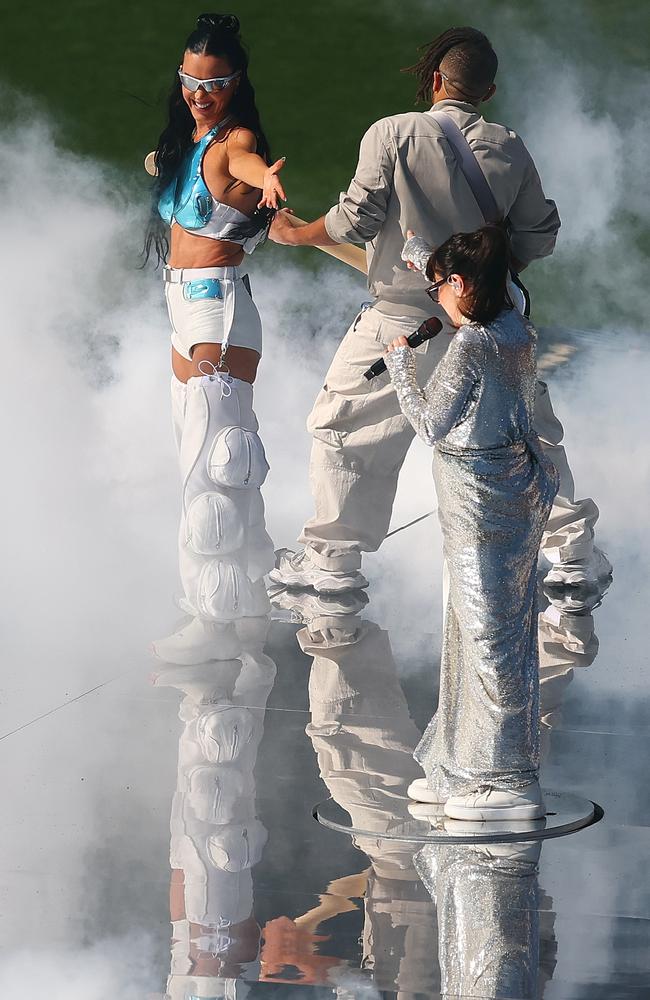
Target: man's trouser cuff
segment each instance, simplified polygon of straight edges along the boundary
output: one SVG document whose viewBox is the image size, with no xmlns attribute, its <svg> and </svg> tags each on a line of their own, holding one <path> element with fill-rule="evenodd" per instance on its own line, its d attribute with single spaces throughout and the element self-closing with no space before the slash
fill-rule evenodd
<svg viewBox="0 0 650 1000">
<path fill-rule="evenodd" d="M 362 563 L 361 552 L 357 549 L 352 549 L 344 553 L 338 554 L 334 556 L 324 554 L 308 542 L 303 535 L 300 540 L 304 542 L 307 554 L 312 563 L 322 570 L 335 573 L 339 572 L 344 573 L 359 571 Z"/>
</svg>

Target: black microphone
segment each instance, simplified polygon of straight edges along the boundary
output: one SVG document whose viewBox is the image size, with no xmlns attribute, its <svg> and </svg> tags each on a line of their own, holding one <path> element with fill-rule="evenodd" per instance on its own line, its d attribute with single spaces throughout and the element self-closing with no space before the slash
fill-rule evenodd
<svg viewBox="0 0 650 1000">
<path fill-rule="evenodd" d="M 409 346 L 413 348 L 419 346 L 426 341 L 431 339 L 437 335 L 442 328 L 442 322 L 436 317 L 431 317 L 424 321 L 416 331 L 407 337 L 407 342 Z M 385 357 L 381 357 L 368 370 L 364 372 L 364 377 L 368 380 L 370 380 L 386 371 Z"/>
</svg>

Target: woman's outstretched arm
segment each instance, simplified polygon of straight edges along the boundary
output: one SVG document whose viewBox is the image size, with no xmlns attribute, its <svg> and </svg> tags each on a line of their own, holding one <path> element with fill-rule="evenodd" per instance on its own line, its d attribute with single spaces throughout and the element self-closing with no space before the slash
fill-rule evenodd
<svg viewBox="0 0 650 1000">
<path fill-rule="evenodd" d="M 256 150 L 256 137 L 249 129 L 237 128 L 228 137 L 227 143 L 228 169 L 232 177 L 262 191 L 259 207 L 263 205 L 275 209 L 279 208 L 279 199 L 286 201 L 284 189 L 277 175 L 284 165 L 284 156 L 269 167 Z"/>
</svg>

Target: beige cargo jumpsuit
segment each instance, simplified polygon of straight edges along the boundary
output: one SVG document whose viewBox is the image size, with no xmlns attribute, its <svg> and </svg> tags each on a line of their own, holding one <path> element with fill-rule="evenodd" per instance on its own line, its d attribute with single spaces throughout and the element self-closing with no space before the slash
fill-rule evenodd
<svg viewBox="0 0 650 1000">
<path fill-rule="evenodd" d="M 377 550 L 388 532 L 398 476 L 414 434 L 400 407 L 387 373 L 368 382 L 362 374 L 396 336 L 409 334 L 438 309 L 426 294 L 427 280 L 407 268 L 400 256 L 407 230 L 413 230 L 436 247 L 454 233 L 472 231 L 484 224 L 483 216 L 444 135 L 430 113 L 412 112 L 384 118 L 370 127 L 361 143 L 358 167 L 348 189 L 324 218 L 328 233 L 337 243 L 366 243 L 371 306 L 358 314 L 339 346 L 307 423 L 313 439 L 309 473 L 316 512 L 305 526 L 300 539 L 314 563 L 325 571 L 351 571 L 359 568 L 362 552 Z M 545 198 L 535 164 L 521 139 L 509 128 L 486 121 L 472 104 L 445 99 L 434 106 L 449 113 L 462 131 L 485 174 L 498 205 L 511 224 L 513 256 L 523 265 L 552 254 L 561 222 L 554 202 Z M 561 483 L 541 548 L 553 564 L 590 557 L 598 510 L 591 498 L 575 502 L 573 481 L 561 443 L 563 430 L 551 407 L 546 386 L 539 382 L 534 425 L 548 453 L 560 471 Z M 449 344 L 447 329 L 416 350 L 420 385 L 426 381 Z"/>
</svg>

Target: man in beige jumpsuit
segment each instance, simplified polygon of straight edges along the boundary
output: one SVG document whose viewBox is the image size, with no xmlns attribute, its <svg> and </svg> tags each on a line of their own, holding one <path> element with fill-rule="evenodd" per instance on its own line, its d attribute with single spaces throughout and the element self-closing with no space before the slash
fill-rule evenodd
<svg viewBox="0 0 650 1000">
<path fill-rule="evenodd" d="M 351 242 L 366 244 L 369 288 L 374 302 L 356 317 L 337 351 L 307 423 L 313 439 L 309 474 L 316 512 L 303 528 L 301 552 L 282 551 L 271 578 L 290 587 L 312 586 L 321 593 L 335 593 L 368 584 L 360 572 L 362 552 L 377 550 L 388 532 L 399 472 L 415 432 L 401 412 L 388 375 L 368 381 L 362 375 L 396 336 L 412 334 L 431 314 L 446 318 L 426 294 L 427 283 L 421 274 L 408 270 L 400 255 L 408 229 L 437 247 L 454 233 L 472 231 L 484 225 L 484 217 L 446 138 L 430 112 L 411 112 L 386 118 L 372 125 L 362 139 L 357 170 L 347 190 L 325 216 L 299 229 L 285 213 L 278 213 L 271 230 L 271 239 L 283 244 L 325 246 Z M 432 97 L 436 111 L 445 111 L 460 128 L 484 174 L 498 206 L 510 225 L 515 270 L 552 253 L 561 222 L 554 202 L 545 198 L 535 164 L 521 139 L 512 130 L 483 119 L 477 107 L 493 95 L 497 58 L 486 37 L 472 28 L 451 29 L 431 44 L 415 68 L 421 84 L 418 98 Z M 609 574 L 612 568 L 593 542 L 593 527 L 599 512 L 592 499 L 575 501 L 571 474 L 560 442 L 564 431 L 552 411 L 545 384 L 539 383 L 535 427 L 561 474 L 560 492 L 550 518 L 541 550 L 552 564 L 546 582 L 561 584 L 593 583 Z M 449 343 L 449 327 L 416 350 L 420 385 L 428 380 Z"/>
</svg>

